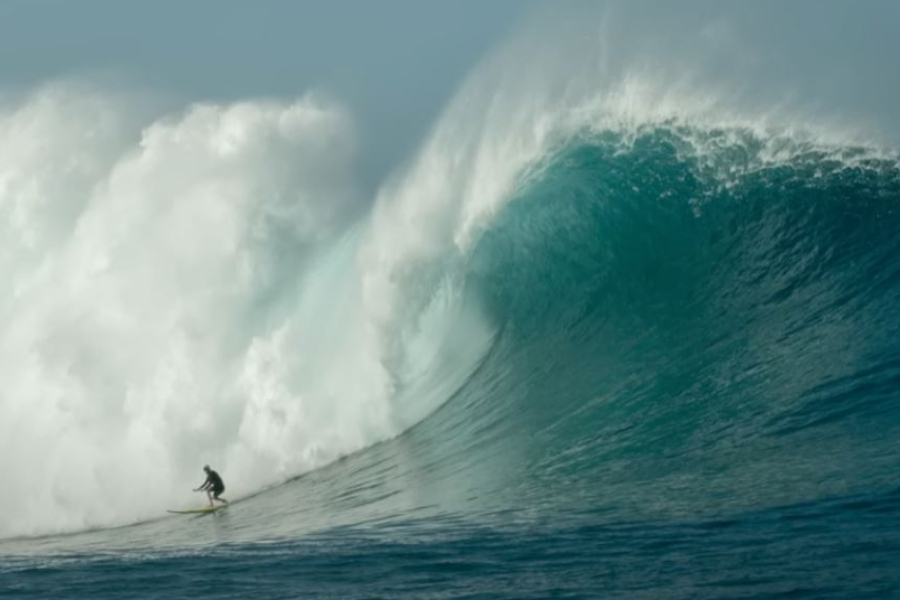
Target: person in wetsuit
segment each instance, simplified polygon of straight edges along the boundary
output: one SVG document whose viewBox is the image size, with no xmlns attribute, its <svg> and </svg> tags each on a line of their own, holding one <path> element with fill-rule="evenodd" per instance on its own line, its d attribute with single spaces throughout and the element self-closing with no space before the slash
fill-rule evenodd
<svg viewBox="0 0 900 600">
<path fill-rule="evenodd" d="M 198 488 L 193 491 L 206 491 L 210 502 L 210 506 L 214 506 L 214 500 L 227 504 L 229 502 L 219 495 L 224 492 L 225 488 L 224 484 L 218 473 L 206 465 L 203 468 L 207 475 L 205 482 Z"/>
</svg>

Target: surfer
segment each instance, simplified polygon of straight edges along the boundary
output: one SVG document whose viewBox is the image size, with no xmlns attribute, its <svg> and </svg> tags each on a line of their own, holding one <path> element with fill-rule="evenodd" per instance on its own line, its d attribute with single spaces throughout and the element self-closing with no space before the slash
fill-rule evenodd
<svg viewBox="0 0 900 600">
<path fill-rule="evenodd" d="M 198 488 L 192 491 L 206 491 L 210 502 L 210 506 L 214 506 L 214 500 L 219 501 L 227 505 L 229 501 L 219 496 L 225 489 L 224 483 L 218 473 L 206 465 L 203 468 L 207 475 L 205 482 Z"/>
</svg>

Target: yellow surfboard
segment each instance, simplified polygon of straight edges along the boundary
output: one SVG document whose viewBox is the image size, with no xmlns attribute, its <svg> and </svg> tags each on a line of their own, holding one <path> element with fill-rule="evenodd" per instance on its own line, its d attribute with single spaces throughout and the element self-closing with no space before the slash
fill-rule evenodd
<svg viewBox="0 0 900 600">
<path fill-rule="evenodd" d="M 227 504 L 220 504 L 222 505 L 211 506 L 195 507 L 183 509 L 170 509 L 166 511 L 175 514 L 201 514 L 214 512 L 228 506 Z"/>
</svg>

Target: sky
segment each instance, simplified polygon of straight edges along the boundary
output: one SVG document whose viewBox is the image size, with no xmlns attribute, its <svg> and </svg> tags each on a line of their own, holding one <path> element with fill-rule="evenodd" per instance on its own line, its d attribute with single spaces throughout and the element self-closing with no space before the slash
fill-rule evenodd
<svg viewBox="0 0 900 600">
<path fill-rule="evenodd" d="M 130 2 L 107 0 L 60 2 L 52 0 L 7 0 L 0 4 L 0 90 L 21 90 L 56 78 L 101 78 L 171 96 L 175 101 L 228 100 L 261 97 L 297 97 L 311 90 L 333 95 L 356 115 L 367 148 L 368 177 L 377 178 L 414 149 L 467 72 L 502 39 L 532 3 L 519 0 L 420 2 L 415 0 L 302 2 L 287 0 L 232 2 L 213 0 Z"/>
</svg>

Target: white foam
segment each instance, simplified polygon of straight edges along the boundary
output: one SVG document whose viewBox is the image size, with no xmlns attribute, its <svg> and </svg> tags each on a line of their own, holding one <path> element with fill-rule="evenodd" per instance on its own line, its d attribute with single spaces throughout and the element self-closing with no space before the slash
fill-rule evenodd
<svg viewBox="0 0 900 600">
<path fill-rule="evenodd" d="M 192 105 L 182 113 L 136 124 L 116 95 L 59 85 L 43 89 L 0 113 L 0 212 L 1 216 L 0 273 L 4 287 L 0 308 L 0 472 L 6 491 L 0 499 L 0 536 L 41 533 L 131 521 L 154 515 L 169 504 L 191 500 L 186 493 L 203 478 L 199 467 L 207 461 L 222 469 L 238 493 L 296 465 L 238 459 L 235 447 L 281 442 L 286 456 L 308 455 L 326 445 L 332 454 L 360 447 L 366 436 L 334 443 L 307 417 L 301 436 L 289 436 L 291 419 L 276 413 L 278 384 L 292 393 L 287 382 L 259 381 L 266 348 L 275 346 L 291 317 L 278 300 L 290 295 L 313 252 L 343 230 L 346 213 L 354 213 L 352 124 L 341 109 L 308 97 L 292 103 L 268 102 Z M 280 427 L 286 434 L 280 439 L 271 432 Z"/>
<path fill-rule="evenodd" d="M 403 431 L 440 405 L 472 371 L 489 347 L 492 330 L 471 304 L 464 303 L 461 283 L 442 262 L 402 294 L 386 299 L 364 293 L 364 283 L 385 272 L 372 268 L 362 242 L 376 237 L 400 245 L 393 267 L 422 263 L 422 257 L 403 243 L 419 234 L 415 227 L 399 231 L 392 242 L 369 216 L 354 224 L 359 212 L 355 188 L 353 123 L 341 108 L 309 96 L 292 103 L 262 101 L 188 106 L 183 111 L 136 122 L 121 97 L 62 84 L 38 91 L 0 114 L 1 208 L 6 229 L 0 251 L 4 292 L 0 311 L 0 474 L 8 491 L 0 499 L 0 537 L 61 532 L 133 522 L 159 515 L 169 506 L 197 501 L 189 491 L 202 481 L 205 462 L 223 473 L 231 498 L 271 485 Z M 384 301 L 399 306 L 391 327 L 374 317 Z"/>
</svg>

